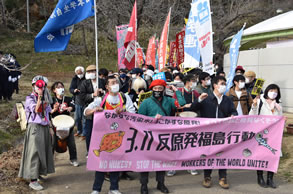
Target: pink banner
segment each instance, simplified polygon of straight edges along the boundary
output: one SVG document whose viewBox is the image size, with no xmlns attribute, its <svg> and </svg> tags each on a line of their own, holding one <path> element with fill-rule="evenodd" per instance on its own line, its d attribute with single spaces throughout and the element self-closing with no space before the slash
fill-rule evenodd
<svg viewBox="0 0 293 194">
<path fill-rule="evenodd" d="M 137 114 L 123 113 L 119 115 L 112 111 L 105 111 L 100 113 L 95 113 L 94 118 L 94 124 L 88 157 L 87 166 L 88 170 L 101 171 L 137 171 L 135 172 L 150 171 L 185 170 L 198 169 L 236 169 L 259 170 L 271 171 L 276 172 L 278 168 L 284 123 L 284 118 L 277 116 L 244 116 L 222 119 L 192 118 L 164 117 L 157 121 L 152 118 Z"/>
<path fill-rule="evenodd" d="M 116 26 L 116 34 L 117 40 L 118 56 L 118 69 L 125 68 L 125 65 L 122 63 L 124 58 L 125 58 L 125 49 L 124 44 L 125 38 L 127 33 L 128 25 L 119 25 L 121 26 Z"/>
</svg>

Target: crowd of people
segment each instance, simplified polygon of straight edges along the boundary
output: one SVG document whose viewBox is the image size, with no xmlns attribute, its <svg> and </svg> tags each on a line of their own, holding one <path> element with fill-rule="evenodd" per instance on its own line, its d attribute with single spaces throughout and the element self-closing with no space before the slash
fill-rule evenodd
<svg viewBox="0 0 293 194">
<path fill-rule="evenodd" d="M 125 112 L 135 113 L 159 119 L 163 116 L 177 116 L 178 111 L 190 111 L 196 113 L 199 117 L 210 118 L 225 118 L 240 115 L 282 115 L 281 96 L 279 85 L 271 84 L 259 95 L 255 96 L 251 95 L 252 89 L 256 81 L 256 74 L 252 71 L 245 71 L 242 66 L 237 66 L 233 80 L 233 85 L 226 94 L 227 87 L 226 74 L 218 67 L 215 75 L 211 75 L 199 69 L 193 69 L 185 71 L 171 67 L 166 67 L 160 70 L 165 73 L 165 79 L 153 79 L 158 72 L 152 65 L 135 68 L 130 71 L 126 69 L 121 69 L 116 73 L 103 68 L 96 72 L 96 65 L 90 65 L 85 69 L 81 66 L 75 67 L 75 74 L 71 82 L 69 90 L 73 97 L 64 96 L 64 83 L 57 81 L 51 87 L 52 97 L 46 89 L 49 80 L 42 76 L 35 77 L 32 82 L 32 92 L 26 99 L 26 111 L 28 119 L 28 125 L 24 143 L 24 148 L 19 176 L 31 180 L 29 187 L 35 190 L 42 190 L 43 188 L 38 181 L 41 175 L 46 175 L 54 172 L 53 152 L 58 144 L 52 147 L 50 134 L 56 137 L 56 130 L 51 128 L 50 119 L 63 114 L 69 115 L 74 111 L 76 130 L 75 134 L 72 126 L 66 139 L 69 152 L 69 160 L 74 167 L 78 165 L 74 136 L 85 139 L 86 150 L 89 150 L 90 143 L 93 127 L 93 113 L 105 110 L 115 110 L 117 114 Z M 124 178 L 130 180 L 134 179 L 126 172 L 96 172 L 92 194 L 100 194 L 105 177 L 109 179 L 111 185 L 109 194 L 120 194 L 119 187 L 119 179 Z M 274 172 L 268 172 L 267 181 L 264 180 L 262 171 L 257 171 L 257 182 L 262 187 L 276 188 L 273 178 Z M 157 189 L 164 193 L 170 193 L 165 183 L 165 171 L 156 172 Z M 148 178 L 149 172 L 140 172 L 141 194 L 148 194 Z M 219 185 L 225 189 L 229 188 L 226 169 L 219 169 Z M 202 184 L 205 188 L 210 188 L 212 184 L 211 175 L 213 170 L 207 169 L 203 171 L 204 176 Z M 152 96 L 140 102 L 138 97 L 143 93 L 152 91 Z M 166 176 L 174 176 L 177 171 L 169 171 Z M 197 175 L 199 171 L 195 170 L 188 171 L 193 175 Z"/>
<path fill-rule="evenodd" d="M 7 53 L 0 51 L 0 103 L 2 100 L 5 101 L 12 100 L 12 96 L 14 92 L 18 93 L 19 91 L 19 87 L 18 82 L 21 76 L 20 65 L 17 61 L 15 55 Z"/>
</svg>

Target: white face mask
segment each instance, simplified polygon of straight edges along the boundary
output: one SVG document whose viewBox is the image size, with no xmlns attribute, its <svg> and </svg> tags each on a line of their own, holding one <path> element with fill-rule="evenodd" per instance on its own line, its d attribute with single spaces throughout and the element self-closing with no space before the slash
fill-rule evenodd
<svg viewBox="0 0 293 194">
<path fill-rule="evenodd" d="M 182 81 L 178 80 L 174 80 L 174 83 L 180 83 Z"/>
<path fill-rule="evenodd" d="M 84 74 L 79 74 L 76 76 L 80 79 L 82 79 L 84 76 Z"/>
<path fill-rule="evenodd" d="M 198 82 L 192 82 L 192 86 L 191 87 L 193 90 L 196 89 L 197 83 Z"/>
<path fill-rule="evenodd" d="M 206 82 L 206 86 L 210 86 L 211 84 L 211 80 L 207 80 Z"/>
<path fill-rule="evenodd" d="M 86 73 L 85 77 L 86 79 L 90 79 L 91 80 L 96 79 L 96 74 L 94 73 Z"/>
<path fill-rule="evenodd" d="M 114 84 L 116 85 L 112 85 L 111 88 L 111 92 L 114 93 L 118 93 L 119 91 L 119 84 Z"/>
<path fill-rule="evenodd" d="M 250 80 L 247 78 L 245 78 L 245 82 L 246 84 L 250 83 Z"/>
<path fill-rule="evenodd" d="M 239 89 L 243 89 L 245 86 L 245 82 L 239 82 Z"/>
<path fill-rule="evenodd" d="M 136 78 L 136 74 L 132 74 L 131 76 L 134 80 Z"/>
<path fill-rule="evenodd" d="M 60 96 L 64 95 L 64 88 L 56 88 L 56 91 L 57 95 L 61 95 Z"/>
<path fill-rule="evenodd" d="M 224 93 L 226 90 L 226 86 L 224 85 L 220 85 L 218 89 L 218 91 L 220 94 L 224 94 Z"/>
<path fill-rule="evenodd" d="M 151 76 L 147 75 L 145 76 L 145 80 L 150 80 Z"/>
<path fill-rule="evenodd" d="M 274 92 L 268 92 L 268 97 L 273 100 L 278 96 L 278 93 Z"/>
</svg>

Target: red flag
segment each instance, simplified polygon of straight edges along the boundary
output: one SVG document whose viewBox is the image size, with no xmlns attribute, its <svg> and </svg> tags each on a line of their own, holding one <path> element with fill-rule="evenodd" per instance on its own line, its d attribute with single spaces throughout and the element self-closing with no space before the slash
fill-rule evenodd
<svg viewBox="0 0 293 194">
<path fill-rule="evenodd" d="M 148 65 L 152 65 L 155 69 L 156 67 L 155 63 L 156 51 L 156 43 L 155 36 L 151 37 L 153 38 L 150 38 L 149 42 L 148 47 L 146 58 L 146 64 Z"/>
<path fill-rule="evenodd" d="M 170 66 L 175 67 L 176 65 L 176 61 L 174 61 L 174 58 L 177 58 L 175 57 L 176 53 L 176 41 L 171 41 L 170 44 L 170 51 L 169 62 Z"/>
<path fill-rule="evenodd" d="M 178 65 L 182 64 L 184 61 L 184 43 L 185 31 L 182 31 L 176 34 L 176 45 L 177 57 L 177 61 Z"/>
<path fill-rule="evenodd" d="M 137 23 L 136 25 L 137 17 L 137 13 L 136 0 L 132 11 L 132 12 L 128 28 L 128 31 L 125 39 L 124 46 L 126 49 L 124 61 L 125 66 L 129 69 L 131 69 L 135 67 L 136 63 L 136 56 L 135 58 L 136 52 L 136 48 L 137 30 Z"/>
<path fill-rule="evenodd" d="M 142 48 L 137 48 L 137 66 L 141 66 L 143 63 L 144 61 L 144 57 L 143 59 L 144 56 Z"/>
<path fill-rule="evenodd" d="M 159 70 L 160 70 L 165 67 L 166 61 L 167 49 L 168 35 L 169 31 L 169 27 L 171 12 L 171 8 L 169 12 L 169 13 L 165 22 L 165 24 L 163 30 L 161 34 L 159 46 L 158 50 L 159 64 Z"/>
</svg>

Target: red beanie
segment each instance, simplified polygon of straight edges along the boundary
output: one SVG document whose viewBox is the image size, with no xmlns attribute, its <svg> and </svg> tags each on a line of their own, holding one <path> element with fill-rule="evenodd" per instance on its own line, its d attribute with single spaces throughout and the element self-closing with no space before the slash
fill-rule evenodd
<svg viewBox="0 0 293 194">
<path fill-rule="evenodd" d="M 152 81 L 151 85 L 148 87 L 151 89 L 155 86 L 159 86 L 160 85 L 166 87 L 166 85 L 167 85 L 165 81 L 161 79 L 157 79 L 157 80 Z"/>
</svg>

